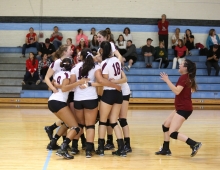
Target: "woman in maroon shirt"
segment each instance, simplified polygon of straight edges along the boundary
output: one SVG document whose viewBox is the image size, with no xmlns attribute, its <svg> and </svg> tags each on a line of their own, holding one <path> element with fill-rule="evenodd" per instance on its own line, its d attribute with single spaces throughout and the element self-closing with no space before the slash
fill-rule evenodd
<svg viewBox="0 0 220 170">
<path fill-rule="evenodd" d="M 175 94 L 176 95 L 175 100 L 175 111 L 172 112 L 165 121 L 162 127 L 164 134 L 164 141 L 163 146 L 161 150 L 155 153 L 157 155 L 171 155 L 171 152 L 169 148 L 169 143 L 170 137 L 185 142 L 190 146 L 192 150 L 191 157 L 195 156 L 198 151 L 202 145 L 202 143 L 194 141 L 183 134 L 178 132 L 178 131 L 183 123 L 191 114 L 193 110 L 191 98 L 191 95 L 192 91 L 196 91 L 197 90 L 197 86 L 195 81 L 196 69 L 196 64 L 189 60 L 186 60 L 180 64 L 179 67 L 179 71 L 181 75 L 178 81 L 175 86 L 169 79 L 167 74 L 165 73 L 161 73 L 160 75 L 162 80 L 166 82 L 169 87 Z"/>
<path fill-rule="evenodd" d="M 158 22 L 158 27 L 159 31 L 158 32 L 159 38 L 159 42 L 163 41 L 165 46 L 166 51 L 168 48 L 168 29 L 169 23 L 166 19 L 166 15 L 164 13 L 161 17 L 163 18 L 159 21 Z"/>
</svg>

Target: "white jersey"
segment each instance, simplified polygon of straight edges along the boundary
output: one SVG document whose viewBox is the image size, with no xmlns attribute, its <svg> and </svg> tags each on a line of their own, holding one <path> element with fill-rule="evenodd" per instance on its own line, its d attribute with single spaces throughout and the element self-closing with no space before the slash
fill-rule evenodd
<svg viewBox="0 0 220 170">
<path fill-rule="evenodd" d="M 130 88 L 127 82 L 122 84 L 121 83 L 122 95 L 125 96 L 130 94 Z"/>
<path fill-rule="evenodd" d="M 62 92 L 62 90 L 60 89 L 58 89 L 58 92 L 54 93 L 50 96 L 49 101 L 52 100 L 60 101 L 63 102 L 67 102 L 68 97 L 69 93 L 70 92 Z M 69 79 L 70 77 L 70 72 L 68 71 L 61 71 L 57 72 L 54 76 L 55 77 L 53 77 L 56 82 L 57 83 L 61 85 L 62 85 L 62 84 L 65 79 Z"/>
<path fill-rule="evenodd" d="M 110 57 L 112 58 L 108 58 L 101 62 L 102 74 L 106 74 L 108 75 L 108 79 L 113 79 L 117 80 L 121 79 L 121 63 L 118 58 L 114 57 Z M 104 90 L 115 90 L 115 88 L 104 86 Z"/>
<path fill-rule="evenodd" d="M 90 86 L 84 89 L 80 89 L 79 86 L 77 86 L 74 93 L 74 100 L 79 101 L 84 100 L 88 100 L 97 99 L 98 97 L 96 89 L 96 87 L 94 87 Z M 74 68 L 71 71 L 71 75 L 74 74 L 76 75 L 76 81 L 78 81 L 82 78 L 81 75 L 81 71 L 83 64 L 83 62 L 79 62 L 81 63 L 76 64 Z M 89 78 L 91 80 L 88 82 L 95 82 L 95 73 L 98 69 L 102 69 L 101 68 L 98 64 L 95 64 L 94 68 L 93 68 L 88 72 L 88 76 L 85 78 Z"/>
<path fill-rule="evenodd" d="M 61 69 L 60 64 L 62 61 L 61 59 L 57 59 L 57 60 L 53 62 L 50 66 L 50 67 L 54 72 L 54 74 L 52 75 L 54 75 L 59 72 L 62 71 L 62 67 Z"/>
</svg>

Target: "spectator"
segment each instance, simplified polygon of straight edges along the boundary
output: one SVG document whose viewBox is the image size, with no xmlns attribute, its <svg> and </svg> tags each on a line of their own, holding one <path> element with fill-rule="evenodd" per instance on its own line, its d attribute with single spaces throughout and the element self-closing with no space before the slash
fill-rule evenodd
<svg viewBox="0 0 220 170">
<path fill-rule="evenodd" d="M 26 48 L 34 47 L 38 48 L 36 49 L 39 50 L 38 38 L 36 33 L 35 33 L 33 28 L 31 28 L 33 27 L 29 28 L 29 33 L 26 35 L 25 44 L 23 44 L 22 51 L 22 56 L 20 57 L 25 57 L 25 54 Z"/>
<path fill-rule="evenodd" d="M 159 40 L 160 42 L 163 41 L 165 45 L 165 49 L 168 50 L 168 29 L 169 23 L 166 19 L 166 15 L 164 13 L 161 17 L 163 18 L 158 22 L 158 27 L 159 31 L 158 32 L 159 36 Z"/>
<path fill-rule="evenodd" d="M 176 57 L 174 57 L 173 61 L 173 65 L 172 69 L 176 69 L 176 68 L 177 60 L 180 65 L 185 59 L 185 57 L 187 50 L 186 46 L 184 46 L 183 41 L 182 39 L 179 39 L 178 44 L 175 48 L 174 53 Z"/>
<path fill-rule="evenodd" d="M 38 66 L 38 71 L 39 79 L 42 81 L 40 82 L 45 82 L 44 79 L 48 69 L 51 63 L 51 61 L 52 60 L 48 59 L 48 55 L 43 53 L 41 56 L 42 58 L 43 59 L 39 61 Z"/>
<path fill-rule="evenodd" d="M 97 52 L 99 48 L 99 43 L 97 39 L 97 35 L 94 35 L 92 39 L 92 41 L 90 41 L 90 48 L 92 51 L 96 51 Z"/>
<path fill-rule="evenodd" d="M 31 77 L 36 84 L 37 86 L 40 82 L 37 69 L 38 69 L 38 61 L 35 57 L 34 53 L 32 52 L 30 52 L 29 55 L 29 59 L 26 60 L 26 74 L 24 76 L 24 80 L 22 82 L 22 86 L 23 84 L 24 86 Z"/>
<path fill-rule="evenodd" d="M 215 76 L 218 76 L 219 74 L 219 70 L 220 68 L 218 64 L 218 61 L 220 57 L 218 50 L 219 46 L 215 44 L 214 46 L 213 44 L 213 48 L 210 48 L 208 52 L 206 64 L 207 68 L 208 76 L 210 76 L 211 72 L 211 67 L 214 67 L 216 71 Z"/>
<path fill-rule="evenodd" d="M 176 49 L 175 48 L 178 44 L 178 40 L 183 38 L 181 37 L 180 33 L 180 29 L 178 28 L 176 28 L 175 33 L 172 37 L 172 49 Z"/>
<path fill-rule="evenodd" d="M 48 38 L 46 38 L 45 40 L 45 44 L 44 42 L 43 44 L 38 47 L 40 47 L 39 50 L 37 57 L 36 57 L 38 60 L 39 62 L 42 58 L 42 54 L 47 54 L 48 59 L 52 60 L 51 61 L 53 60 L 53 56 L 56 50 L 55 49 L 54 45 L 50 43 L 50 39 Z"/>
<path fill-rule="evenodd" d="M 59 31 L 57 25 L 56 27 L 55 25 L 53 34 L 51 34 L 50 40 L 54 46 L 55 48 L 56 51 L 62 44 L 62 42 L 63 36 L 61 32 L 57 32 Z"/>
<path fill-rule="evenodd" d="M 118 48 L 119 53 L 123 56 L 127 51 L 126 48 L 126 44 L 127 44 L 122 34 L 120 34 L 118 38 L 119 39 L 117 39 L 115 44 Z"/>
<path fill-rule="evenodd" d="M 84 39 L 85 38 L 81 38 L 79 44 L 76 48 L 76 53 L 79 54 L 77 53 L 81 52 L 81 50 L 87 47 Z"/>
<path fill-rule="evenodd" d="M 128 66 L 123 67 L 127 70 L 125 71 L 129 71 L 132 65 L 136 62 L 137 58 L 136 47 L 134 44 L 133 45 L 131 40 L 128 40 L 127 43 L 127 51 L 123 56 L 124 62 L 129 62 L 128 65 Z"/>
<path fill-rule="evenodd" d="M 188 50 L 189 55 L 191 55 L 191 54 L 190 50 L 195 49 L 194 42 L 194 35 L 193 37 L 192 33 L 190 29 L 187 29 L 185 32 L 184 39 L 184 43 L 186 47 Z"/>
<path fill-rule="evenodd" d="M 215 45 L 220 45 L 220 40 L 218 35 L 216 34 L 215 29 L 210 29 L 209 34 L 209 35 L 206 41 L 206 45 L 208 49 L 209 49 L 213 47 L 213 45 L 217 44 Z"/>
<path fill-rule="evenodd" d="M 105 31 L 106 29 L 107 34 L 109 34 L 111 38 L 110 39 L 114 41 L 114 36 L 111 32 L 110 28 L 106 28 Z"/>
<path fill-rule="evenodd" d="M 167 68 L 168 64 L 169 66 L 168 54 L 165 48 L 164 47 L 164 42 L 160 42 L 158 47 L 155 48 L 155 60 L 158 61 L 159 61 L 159 59 L 161 60 L 160 65 L 160 69 L 163 63 L 164 64 L 164 68 Z"/>
<path fill-rule="evenodd" d="M 73 52 L 72 57 L 75 64 L 77 63 L 76 57 L 77 55 L 76 48 L 72 43 L 72 39 L 71 38 L 67 38 L 66 43 L 67 45 L 71 46 L 71 48 Z"/>
<path fill-rule="evenodd" d="M 88 42 L 90 43 L 92 40 L 94 35 L 96 35 L 96 30 L 93 26 L 93 28 L 91 28 L 91 32 L 89 36 L 88 37 Z"/>
<path fill-rule="evenodd" d="M 107 36 L 107 41 L 112 42 L 114 45 L 115 43 L 114 39 L 112 39 L 112 37 L 110 33 L 108 33 Z"/>
<path fill-rule="evenodd" d="M 78 33 L 76 37 L 76 44 L 79 44 L 82 38 L 83 40 L 84 38 L 84 41 L 87 47 L 88 45 L 88 37 L 84 34 L 82 29 L 78 29 L 77 31 Z"/>
<path fill-rule="evenodd" d="M 146 42 L 147 44 L 142 47 L 141 52 L 142 56 L 144 56 L 146 67 L 147 68 L 152 68 L 153 56 L 155 51 L 153 46 L 151 46 L 151 44 L 153 40 L 150 38 L 148 38 Z"/>
<path fill-rule="evenodd" d="M 127 27 L 126 27 L 123 32 L 123 35 L 126 42 L 129 40 L 132 40 L 132 36 L 130 32 L 130 29 Z"/>
</svg>

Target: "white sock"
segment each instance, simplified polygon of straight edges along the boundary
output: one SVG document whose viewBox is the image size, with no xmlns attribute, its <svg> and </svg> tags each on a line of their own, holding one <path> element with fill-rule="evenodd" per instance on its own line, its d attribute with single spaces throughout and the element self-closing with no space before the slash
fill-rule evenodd
<svg viewBox="0 0 220 170">
<path fill-rule="evenodd" d="M 131 66 L 129 64 L 128 66 L 129 70 Z"/>
</svg>

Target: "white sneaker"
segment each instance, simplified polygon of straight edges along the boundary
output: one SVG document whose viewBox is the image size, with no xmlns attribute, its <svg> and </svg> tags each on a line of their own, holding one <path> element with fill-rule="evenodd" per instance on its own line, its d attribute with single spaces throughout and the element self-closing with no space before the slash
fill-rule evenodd
<svg viewBox="0 0 220 170">
<path fill-rule="evenodd" d="M 128 71 L 131 69 L 127 66 L 124 66 L 124 68 L 127 72 Z"/>
<path fill-rule="evenodd" d="M 26 82 L 22 81 L 22 85 L 25 85 L 25 83 Z"/>
<path fill-rule="evenodd" d="M 36 83 L 36 85 L 40 84 L 41 80 L 37 80 Z"/>
</svg>

